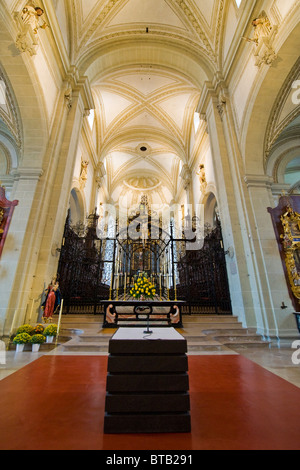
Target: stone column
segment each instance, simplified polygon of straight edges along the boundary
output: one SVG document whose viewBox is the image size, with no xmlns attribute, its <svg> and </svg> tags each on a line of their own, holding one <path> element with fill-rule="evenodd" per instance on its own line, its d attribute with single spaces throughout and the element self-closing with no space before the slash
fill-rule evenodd
<svg viewBox="0 0 300 470">
<path fill-rule="evenodd" d="M 283 339 L 287 336 L 297 336 L 297 330 L 294 315 L 290 312 L 294 311 L 289 294 L 276 239 L 270 214 L 267 211 L 267 207 L 274 207 L 274 199 L 272 193 L 272 185 L 273 181 L 270 177 L 258 175 L 245 175 L 245 180 L 248 190 L 253 217 L 253 226 L 251 232 L 252 243 L 257 265 L 258 277 L 259 286 L 264 300 L 264 308 L 265 322 L 268 327 L 269 335 Z M 283 303 L 287 308 L 281 309 Z"/>
<path fill-rule="evenodd" d="M 17 305 L 18 301 L 21 296 L 20 284 L 19 282 L 23 272 L 26 273 L 31 262 L 28 251 L 23 249 L 27 233 L 34 229 L 29 224 L 31 210 L 35 200 L 38 183 L 42 174 L 42 170 L 37 168 L 20 168 L 13 172 L 14 182 L 10 199 L 15 199 L 20 201 L 14 212 L 1 259 L 0 270 L 0 275 L 1 279 L 0 286 L 0 296 L 1 300 L 0 305 L 0 335 L 5 327 L 5 333 L 8 334 L 14 318 L 18 318 L 19 312 Z"/>
<path fill-rule="evenodd" d="M 260 183 L 253 185 L 250 179 L 245 178 L 244 162 L 241 154 L 236 135 L 230 100 L 223 87 L 219 85 L 214 87 L 209 83 L 204 91 L 200 112 L 205 112 L 208 126 L 214 169 L 216 177 L 217 196 L 225 247 L 229 251 L 227 259 L 228 273 L 233 311 L 243 322 L 244 326 L 256 328 L 258 332 L 267 336 L 278 336 L 280 324 L 277 320 L 282 313 L 280 309 L 282 301 L 288 302 L 288 294 L 282 274 L 279 255 L 271 222 L 267 209 L 272 203 L 272 197 L 270 189 L 271 182 L 262 175 L 262 179 L 255 179 Z M 280 274 L 275 275 L 275 271 L 281 268 Z"/>
<path fill-rule="evenodd" d="M 2 313 L 6 317 L 5 326 L 5 334 L 12 330 L 12 326 L 17 326 L 25 321 L 35 322 L 38 317 L 38 309 L 42 292 L 44 287 L 56 273 L 59 258 L 57 249 L 61 244 L 64 226 L 67 214 L 77 149 L 86 107 L 93 107 L 93 103 L 87 80 L 79 78 L 75 75 L 72 79 L 72 88 L 68 87 L 68 94 L 62 91 L 61 100 L 57 110 L 57 114 L 54 127 L 49 138 L 43 164 L 44 171 L 39 183 L 36 188 L 32 187 L 32 200 L 26 198 L 28 209 L 27 217 L 30 224 L 24 222 L 25 232 L 24 240 L 18 240 L 18 246 L 22 252 L 22 257 L 27 256 L 30 265 L 25 266 L 21 261 L 21 256 L 16 262 L 14 272 L 9 280 L 7 294 L 9 298 Z M 25 195 L 15 193 L 13 197 L 23 201 Z M 15 236 L 15 230 L 11 230 L 11 237 Z M 31 303 L 35 300 L 33 310 Z M 22 210 L 22 203 L 18 209 Z"/>
</svg>

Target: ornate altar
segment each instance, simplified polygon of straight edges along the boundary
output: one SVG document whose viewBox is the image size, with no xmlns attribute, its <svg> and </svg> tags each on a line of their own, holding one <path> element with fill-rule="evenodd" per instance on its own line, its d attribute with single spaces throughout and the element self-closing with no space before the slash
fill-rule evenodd
<svg viewBox="0 0 300 470">
<path fill-rule="evenodd" d="M 64 300 L 64 313 L 104 313 L 104 324 L 114 326 L 125 320 L 133 326 L 139 321 L 156 320 L 169 326 L 175 323 L 181 322 L 181 314 L 198 312 L 200 307 L 203 313 L 232 314 L 225 258 L 220 223 L 213 229 L 205 227 L 203 244 L 196 243 L 196 248 L 192 250 L 191 246 L 196 236 L 186 228 L 194 224 L 195 220 L 186 220 L 183 229 L 177 227 L 173 217 L 166 223 L 148 208 L 147 198 L 143 197 L 138 208 L 128 215 L 127 224 L 113 218 L 97 216 L 97 211 L 88 217 L 88 224 L 70 225 L 70 217 L 67 218 L 61 249 L 57 275 Z M 155 293 L 153 300 L 145 299 L 142 306 L 147 308 L 143 311 L 134 311 L 136 299 L 131 291 L 141 273 L 150 281 Z"/>
<path fill-rule="evenodd" d="M 18 205 L 19 201 L 15 200 L 11 202 L 11 201 L 7 200 L 5 194 L 5 188 L 0 185 L 0 257 L 1 257 L 4 245 L 7 235 L 15 207 Z"/>
<path fill-rule="evenodd" d="M 268 208 L 268 211 L 271 215 L 274 228 L 282 261 L 283 267 L 285 273 L 290 294 L 295 310 L 299 312 L 300 302 L 300 196 L 293 195 L 291 196 L 283 196 L 280 198 L 278 206 L 274 209 Z"/>
</svg>

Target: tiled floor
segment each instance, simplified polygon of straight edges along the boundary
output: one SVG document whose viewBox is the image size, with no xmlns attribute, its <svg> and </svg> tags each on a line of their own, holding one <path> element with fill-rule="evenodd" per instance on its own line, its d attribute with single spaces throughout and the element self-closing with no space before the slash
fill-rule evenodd
<svg viewBox="0 0 300 470">
<path fill-rule="evenodd" d="M 238 354 L 247 358 L 271 372 L 293 384 L 300 388 L 300 343 L 297 350 L 290 347 L 279 347 L 278 343 L 274 342 L 269 346 L 259 347 L 249 344 L 249 347 L 236 347 L 233 343 L 231 348 L 227 346 L 216 350 L 191 351 L 189 355 L 233 355 Z M 61 355 L 68 356 L 91 355 L 91 353 L 89 349 L 85 350 L 84 347 L 77 351 L 76 348 L 69 351 L 62 345 L 52 350 L 43 350 L 38 353 L 25 352 L 19 353 L 10 350 L 5 352 L 4 359 L 2 354 L 1 358 L 5 364 L 2 364 L 0 359 L 0 380 L 10 375 L 24 366 L 44 355 Z M 101 334 L 103 336 L 111 336 L 115 330 L 102 330 L 98 319 L 92 317 L 88 324 L 76 323 L 77 331 L 77 335 L 74 329 L 71 335 L 75 339 L 78 334 L 83 333 L 87 335 Z M 188 335 L 202 334 L 202 327 L 198 324 L 193 323 L 189 329 L 188 317 L 185 323 L 185 330 L 179 330 L 180 332 L 184 331 Z M 92 355 L 106 355 L 107 353 L 107 346 L 101 352 L 93 351 Z"/>
<path fill-rule="evenodd" d="M 53 354 L 43 356 L 0 382 L 0 408 L 1 412 L 0 429 L 0 449 L 5 450 L 119 450 L 164 450 L 168 451 L 209 450 L 300 450 L 300 434 L 299 389 L 239 354 L 225 355 L 193 355 L 189 357 L 189 374 L 192 429 L 190 433 L 103 434 L 107 364 L 107 356 L 83 355 L 69 356 Z"/>
<path fill-rule="evenodd" d="M 270 348 L 258 348 L 250 347 L 236 351 L 232 350 L 232 355 L 239 354 L 247 358 L 271 372 L 300 388 L 300 364 L 294 364 L 292 359 L 294 353 L 294 359 L 300 359 L 300 353 L 295 357 L 297 350 L 289 348 L 279 348 L 274 346 Z M 0 380 L 10 375 L 28 364 L 45 355 L 56 355 L 73 356 L 91 355 L 89 352 L 75 352 L 69 353 L 64 351 L 63 347 L 59 347 L 51 352 L 45 351 L 37 353 L 28 352 L 18 353 L 14 351 L 6 351 L 6 364 L 0 365 Z M 214 351 L 193 353 L 192 355 L 223 355 L 219 351 L 213 352 Z M 92 356 L 99 355 L 104 355 L 107 353 L 99 352 L 93 352 Z"/>
<path fill-rule="evenodd" d="M 0 427 L 0 449 L 49 449 L 142 450 L 263 449 L 300 449 L 300 415 L 298 409 L 300 381 L 300 351 L 287 347 L 279 348 L 277 342 L 256 347 L 252 344 L 244 346 L 234 344 L 214 350 L 191 350 L 189 357 L 189 366 L 192 432 L 187 434 L 131 435 L 104 435 L 103 430 L 106 373 L 108 349 L 108 338 L 115 332 L 100 329 L 99 322 L 73 331 L 73 349 L 65 347 L 63 343 L 52 350 L 42 349 L 40 353 L 7 351 L 1 356 L 0 375 L 0 406 L 1 420 Z M 185 328 L 185 334 L 195 337 L 196 331 L 201 340 L 205 339 L 200 324 Z M 90 350 L 91 342 L 100 333 L 105 345 L 100 349 Z M 207 337 L 206 345 L 216 344 Z"/>
</svg>

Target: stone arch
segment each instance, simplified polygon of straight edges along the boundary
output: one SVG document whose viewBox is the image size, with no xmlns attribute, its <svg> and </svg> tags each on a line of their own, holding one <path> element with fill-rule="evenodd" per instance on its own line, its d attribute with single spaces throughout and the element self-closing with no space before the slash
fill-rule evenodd
<svg viewBox="0 0 300 470">
<path fill-rule="evenodd" d="M 267 173 L 272 176 L 275 183 L 285 183 L 285 175 L 286 169 L 289 163 L 298 157 L 300 157 L 300 140 L 291 141 L 284 143 L 276 148 L 272 154 L 267 169 Z"/>
<path fill-rule="evenodd" d="M 10 80 L 5 82 L 8 87 L 11 109 L 14 119 L 14 123 L 19 127 L 18 131 L 20 142 L 15 143 L 19 150 L 18 159 L 18 164 L 23 163 L 28 167 L 36 167 L 36 162 L 42 162 L 42 158 L 46 147 L 47 137 L 47 132 L 46 115 L 44 111 L 44 106 L 38 84 L 38 81 L 34 74 L 30 56 L 25 53 L 20 53 L 15 46 L 14 33 L 15 27 L 12 23 L 11 15 L 3 8 L 1 8 L 0 15 L 0 22 L 1 38 L 0 45 L 1 67 L 2 74 Z M 19 73 L 15 73 L 17 69 Z"/>
<path fill-rule="evenodd" d="M 280 98 L 280 92 L 286 84 L 289 79 L 289 75 L 293 69 L 299 57 L 299 53 L 298 40 L 300 32 L 300 24 L 294 24 L 295 18 L 292 18 L 281 32 L 281 44 L 277 45 L 277 50 L 278 58 L 276 62 L 273 66 L 263 66 L 257 79 L 256 90 L 256 95 L 252 97 L 248 107 L 242 138 L 242 151 L 245 157 L 245 174 L 265 175 L 266 169 L 267 156 L 265 151 L 266 147 L 266 138 L 270 124 L 270 118 L 273 114 L 277 103 Z M 284 56 L 284 60 L 279 59 Z"/>
<path fill-rule="evenodd" d="M 201 202 L 204 206 L 204 223 L 210 225 L 210 227 L 214 227 L 216 224 L 216 218 L 218 203 L 217 198 L 215 194 L 214 188 L 208 187 L 208 189 L 205 194 L 202 198 Z"/>
<path fill-rule="evenodd" d="M 144 66 L 146 65 L 159 66 L 169 70 L 180 72 L 196 85 L 201 87 L 206 80 L 211 80 L 215 71 L 212 64 L 204 54 L 200 55 L 199 50 L 191 52 L 191 50 L 182 48 L 178 43 L 171 41 L 166 41 L 162 43 L 153 39 L 151 43 L 142 39 L 137 42 L 136 40 L 125 39 L 118 41 L 118 47 L 116 47 L 115 42 L 104 45 L 102 44 L 89 49 L 87 53 L 82 55 L 78 68 L 83 74 L 88 76 L 91 84 L 99 77 L 112 72 L 124 66 L 128 67 L 136 65 Z"/>
<path fill-rule="evenodd" d="M 71 224 L 83 223 L 85 219 L 86 209 L 85 199 L 79 187 L 75 185 L 72 189 L 70 195 L 70 201 L 69 205 L 70 209 L 70 216 Z"/>
</svg>

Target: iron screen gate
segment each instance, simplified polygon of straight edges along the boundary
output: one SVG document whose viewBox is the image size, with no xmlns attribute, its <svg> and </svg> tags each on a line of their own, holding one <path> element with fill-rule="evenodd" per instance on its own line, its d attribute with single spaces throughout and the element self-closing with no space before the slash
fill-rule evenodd
<svg viewBox="0 0 300 470">
<path fill-rule="evenodd" d="M 98 238 L 97 233 L 98 216 L 94 213 L 89 216 L 87 225 L 80 224 L 72 227 L 68 217 L 66 221 L 57 274 L 64 303 L 64 313 L 103 313 L 102 301 L 116 298 L 117 292 L 124 290 L 124 278 L 118 272 L 118 279 L 116 284 L 116 265 L 122 259 L 122 269 L 126 271 L 126 286 L 132 284 L 137 261 L 134 254 L 138 248 L 141 253 L 146 252 L 147 246 L 140 240 L 135 240 L 135 247 L 130 246 L 129 242 L 120 239 L 116 229 L 114 237 Z M 183 238 L 179 239 L 174 237 L 172 227 L 168 236 L 163 238 L 161 230 L 159 235 L 162 239 L 155 240 L 151 246 L 151 263 L 143 261 L 143 269 L 150 275 L 154 275 L 153 270 L 160 270 L 161 256 L 165 259 L 168 255 L 169 283 L 167 290 L 166 283 L 162 285 L 163 296 L 172 300 L 182 300 L 186 302 L 183 313 L 189 313 L 232 314 L 231 304 L 227 273 L 226 262 L 222 239 L 221 227 L 218 222 L 216 227 L 211 230 L 206 226 L 206 234 L 202 248 L 198 250 L 188 250 L 188 242 Z M 158 291 L 158 279 L 153 276 Z"/>
</svg>

